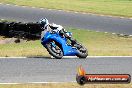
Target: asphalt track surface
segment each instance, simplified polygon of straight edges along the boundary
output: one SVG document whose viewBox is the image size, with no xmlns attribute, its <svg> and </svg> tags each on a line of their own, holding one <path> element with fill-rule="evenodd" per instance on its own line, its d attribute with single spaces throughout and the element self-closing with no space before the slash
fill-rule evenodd
<svg viewBox="0 0 132 88">
<path fill-rule="evenodd" d="M 7 19 L 20 21 L 29 22 L 35 22 L 42 18 L 47 17 L 45 18 L 49 19 L 50 23 L 54 22 L 54 23 L 62 25 L 68 27 L 79 28 L 84 29 L 88 29 L 98 31 L 109 32 L 114 33 L 118 33 L 123 34 L 132 35 L 132 19 L 126 18 L 113 17 L 105 16 L 96 15 L 90 14 L 86 14 L 71 12 L 64 11 L 52 10 L 36 8 L 24 7 L 19 6 L 9 5 L 0 4 L 0 19 Z"/>
<path fill-rule="evenodd" d="M 76 77 L 77 69 L 81 64 L 84 69 L 85 69 L 86 73 L 90 74 L 94 73 L 93 74 L 99 73 L 97 74 L 112 74 L 110 73 L 117 74 L 128 74 L 132 75 L 132 57 L 94 57 L 89 57 L 86 59 L 80 60 L 82 59 L 74 58 L 70 58 L 56 59 L 52 59 L 44 57 L 42 58 L 21 58 L 22 59 L 18 58 L 0 59 L 0 83 L 27 83 L 38 82 L 36 83 L 43 82 L 74 82 Z"/>
<path fill-rule="evenodd" d="M 110 74 L 112 73 L 117 74 L 117 73 L 122 74 L 128 74 L 132 75 L 132 57 L 113 57 L 89 58 L 82 60 L 77 58 L 73 58 L 69 59 L 70 58 L 65 58 L 60 60 L 56 59 L 52 59 L 44 57 L 45 58 L 34 58 L 22 59 L 18 58 L 14 59 L 0 59 L 0 83 L 18 83 L 39 82 L 70 82 L 75 81 L 75 79 L 77 71 L 77 67 L 81 65 L 83 66 L 87 73 Z M 85 29 L 89 29 L 99 31 L 107 32 L 111 32 L 127 34 L 132 34 L 132 19 L 126 18 L 110 17 L 106 16 L 102 16 L 89 14 L 85 14 L 70 12 L 54 10 L 43 9 L 35 8 L 23 7 L 19 6 L 7 5 L 0 4 L 0 19 L 7 19 L 20 21 L 27 22 L 35 22 L 44 17 L 48 18 L 50 22 L 52 22 L 63 25 L 67 27 L 71 27 Z"/>
</svg>

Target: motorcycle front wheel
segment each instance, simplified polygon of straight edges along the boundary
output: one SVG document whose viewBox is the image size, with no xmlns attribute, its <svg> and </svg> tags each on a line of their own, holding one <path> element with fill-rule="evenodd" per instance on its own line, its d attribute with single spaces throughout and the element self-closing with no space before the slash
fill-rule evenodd
<svg viewBox="0 0 132 88">
<path fill-rule="evenodd" d="M 76 48 L 77 48 L 78 54 L 76 56 L 80 58 L 86 58 L 88 56 L 88 52 L 86 48 L 80 44 L 78 44 Z"/>
<path fill-rule="evenodd" d="M 51 55 L 57 59 L 61 59 L 63 56 L 63 52 L 60 45 L 56 42 L 52 40 L 53 41 L 51 41 L 46 44 L 46 48 L 50 55 Z"/>
</svg>

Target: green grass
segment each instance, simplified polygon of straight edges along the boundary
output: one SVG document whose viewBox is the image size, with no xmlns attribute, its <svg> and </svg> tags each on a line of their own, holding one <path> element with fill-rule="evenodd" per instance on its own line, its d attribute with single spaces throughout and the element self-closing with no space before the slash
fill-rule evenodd
<svg viewBox="0 0 132 88">
<path fill-rule="evenodd" d="M 101 32 L 98 33 L 98 32 L 84 30 L 70 29 L 69 31 L 73 32 L 73 37 L 83 44 L 88 49 L 89 53 L 89 55 L 94 56 L 120 56 L 128 56 L 132 55 L 132 37 L 127 38 L 123 37 L 118 37 L 120 36 L 109 34 L 111 33 L 106 34 Z M 30 41 L 25 43 L 15 44 L 8 44 L 0 45 L 0 56 L 49 56 L 49 55 L 45 48 L 40 44 L 40 40 L 35 40 L 37 41 Z"/>
<path fill-rule="evenodd" d="M 8 85 L 0 85 L 0 88 L 132 88 L 132 84 L 87 84 L 83 86 L 81 86 L 76 83 L 52 83 L 54 84 L 50 83 L 52 84 L 48 83 L 50 84 L 24 84 L 10 85 L 12 84 Z"/>
<path fill-rule="evenodd" d="M 117 16 L 121 16 L 132 17 L 132 0 L 0 0 L 0 2 L 5 3 L 13 4 L 22 5 L 30 6 L 41 7 L 47 8 L 58 9 L 73 11 L 93 13 L 100 14 L 113 15 Z"/>
</svg>

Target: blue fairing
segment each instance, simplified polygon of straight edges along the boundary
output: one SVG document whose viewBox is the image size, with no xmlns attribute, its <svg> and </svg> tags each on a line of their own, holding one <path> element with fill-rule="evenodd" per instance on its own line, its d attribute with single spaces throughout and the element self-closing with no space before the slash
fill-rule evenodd
<svg viewBox="0 0 132 88">
<path fill-rule="evenodd" d="M 59 43 L 62 47 L 64 56 L 74 56 L 78 53 L 76 49 L 74 48 L 71 47 L 73 46 L 67 45 L 67 39 L 65 37 L 63 38 L 57 33 L 52 34 L 49 32 L 47 32 L 41 40 L 41 44 L 45 47 L 45 45 L 48 41 L 49 43 L 49 40 L 53 40 Z"/>
</svg>

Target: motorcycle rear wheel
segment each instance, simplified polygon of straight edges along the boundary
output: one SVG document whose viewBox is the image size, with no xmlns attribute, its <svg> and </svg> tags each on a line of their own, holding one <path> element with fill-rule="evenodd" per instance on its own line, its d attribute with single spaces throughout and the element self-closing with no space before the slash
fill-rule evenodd
<svg viewBox="0 0 132 88">
<path fill-rule="evenodd" d="M 61 59 L 63 56 L 63 52 L 59 44 L 56 42 L 52 40 L 53 41 L 51 41 L 46 44 L 46 48 L 50 55 L 51 55 L 57 59 Z M 54 46 L 52 44 L 53 42 Z"/>
</svg>

